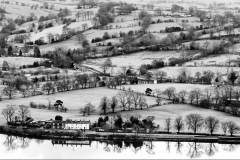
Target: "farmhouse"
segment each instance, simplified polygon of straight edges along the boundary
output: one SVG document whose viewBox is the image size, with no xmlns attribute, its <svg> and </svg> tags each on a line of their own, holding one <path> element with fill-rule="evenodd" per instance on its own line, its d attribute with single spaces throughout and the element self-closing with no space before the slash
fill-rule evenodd
<svg viewBox="0 0 240 160">
<path fill-rule="evenodd" d="M 89 130 L 90 128 L 91 123 L 89 119 L 89 121 L 73 121 L 71 120 L 63 121 L 56 120 L 52 122 L 52 128 L 55 129 L 67 129 L 78 130 L 76 129 L 81 130 L 81 129 L 84 130 Z"/>
</svg>

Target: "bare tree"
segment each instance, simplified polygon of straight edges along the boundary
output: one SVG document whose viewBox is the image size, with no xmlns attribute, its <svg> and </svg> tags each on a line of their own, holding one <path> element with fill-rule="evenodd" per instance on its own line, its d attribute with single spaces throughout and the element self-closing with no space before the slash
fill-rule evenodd
<svg viewBox="0 0 240 160">
<path fill-rule="evenodd" d="M 187 22 L 180 22 L 182 23 L 178 23 L 182 26 L 183 30 L 187 30 L 190 26 Z"/>
<path fill-rule="evenodd" d="M 8 98 L 11 99 L 17 94 L 17 91 L 15 87 L 9 86 L 7 88 L 6 86 L 3 90 L 3 95 L 10 97 Z"/>
<path fill-rule="evenodd" d="M 228 127 L 228 122 L 221 122 L 221 127 L 225 135 L 226 135 Z"/>
<path fill-rule="evenodd" d="M 218 88 L 215 88 L 213 91 L 214 94 L 213 99 L 214 99 L 216 104 L 217 104 L 220 98 L 220 93 Z"/>
<path fill-rule="evenodd" d="M 15 105 L 6 105 L 6 109 L 5 107 L 2 111 L 2 114 L 8 123 L 9 122 L 13 122 L 15 114 L 16 114 L 16 111 L 17 109 Z"/>
<path fill-rule="evenodd" d="M 206 128 L 210 133 L 212 136 L 213 132 L 217 132 L 219 128 L 219 120 L 216 118 L 212 116 L 207 116 L 209 117 L 205 118 L 205 126 Z"/>
<path fill-rule="evenodd" d="M 52 38 L 55 36 L 51 33 L 48 33 L 47 36 L 48 42 L 51 43 L 52 42 Z"/>
<path fill-rule="evenodd" d="M 76 35 L 76 41 L 80 44 L 81 44 L 86 40 L 87 40 L 85 35 L 81 33 L 80 33 Z"/>
<path fill-rule="evenodd" d="M 100 111 L 102 111 L 105 116 L 108 110 L 109 102 L 109 101 L 107 97 L 105 95 L 101 100 L 99 107 Z"/>
<path fill-rule="evenodd" d="M 148 106 L 147 101 L 145 97 L 141 95 L 139 99 L 139 106 L 141 110 L 142 110 L 144 106 Z"/>
<path fill-rule="evenodd" d="M 165 95 L 169 98 L 169 100 L 172 98 L 176 91 L 176 88 L 174 87 L 169 87 L 162 93 Z"/>
<path fill-rule="evenodd" d="M 133 93 L 132 98 L 132 103 L 134 104 L 135 110 L 136 110 L 139 104 L 139 99 L 141 95 L 138 93 Z"/>
<path fill-rule="evenodd" d="M 103 72 L 106 73 L 107 69 L 112 66 L 112 62 L 110 58 L 106 59 L 101 65 L 100 68 L 103 69 Z"/>
<path fill-rule="evenodd" d="M 134 93 L 130 91 L 124 93 L 126 93 L 127 104 L 128 106 L 128 110 L 131 110 L 131 106 L 133 102 L 133 97 Z"/>
<path fill-rule="evenodd" d="M 201 129 L 204 123 L 204 118 L 199 114 L 191 114 L 187 115 L 185 119 L 186 122 L 186 126 L 187 124 L 189 130 L 191 130 L 196 134 L 197 131 Z"/>
<path fill-rule="evenodd" d="M 186 99 L 187 93 L 187 91 L 186 90 L 182 90 L 178 93 L 178 97 L 181 99 L 182 103 L 184 103 Z"/>
<path fill-rule="evenodd" d="M 124 112 L 127 104 L 127 97 L 125 92 L 119 92 L 116 96 L 123 110 Z"/>
<path fill-rule="evenodd" d="M 167 76 L 167 73 L 163 71 L 159 70 L 161 71 L 158 71 L 154 73 L 158 81 L 159 79 L 161 83 L 162 81 L 163 83 L 163 78 Z"/>
<path fill-rule="evenodd" d="M 192 89 L 188 94 L 188 100 L 190 101 L 190 105 L 191 103 L 192 105 L 195 98 L 195 93 Z"/>
<path fill-rule="evenodd" d="M 180 116 L 176 118 L 174 124 L 174 130 L 175 128 L 178 132 L 179 134 L 180 132 L 180 131 L 184 129 L 184 121 L 181 116 Z"/>
<path fill-rule="evenodd" d="M 239 129 L 239 127 L 236 123 L 232 121 L 228 121 L 227 123 L 228 131 L 232 137 L 233 135 L 234 134 L 238 133 Z"/>
<path fill-rule="evenodd" d="M 53 83 L 52 82 L 48 82 L 46 83 L 42 86 L 42 91 L 46 91 L 48 95 L 49 95 L 52 90 L 52 94 L 53 93 L 55 92 L 55 88 Z"/>
<path fill-rule="evenodd" d="M 210 42 L 209 41 L 205 41 L 203 44 L 203 46 L 205 53 L 206 54 L 210 45 Z"/>
<path fill-rule="evenodd" d="M 169 133 L 169 132 L 171 128 L 171 119 L 169 117 L 165 119 L 165 128 L 168 133 Z"/>
<path fill-rule="evenodd" d="M 202 91 L 198 88 L 196 88 L 192 91 L 194 91 L 194 95 L 198 106 L 199 103 L 199 100 L 202 94 Z"/>
<path fill-rule="evenodd" d="M 162 10 L 160 8 L 156 8 L 155 11 L 156 16 L 157 15 L 161 15 L 162 14 Z"/>
<path fill-rule="evenodd" d="M 82 28 L 84 31 L 88 29 L 88 25 L 89 24 L 85 23 L 83 25 L 82 23 Z"/>
<path fill-rule="evenodd" d="M 115 96 L 113 96 L 110 101 L 110 106 L 112 110 L 113 114 L 118 105 L 118 98 Z"/>
<path fill-rule="evenodd" d="M 84 117 L 86 113 L 87 114 L 89 115 L 95 112 L 96 111 L 95 106 L 90 103 L 89 103 L 84 106 L 85 107 L 80 109 L 80 113 L 84 114 L 83 115 Z"/>
<path fill-rule="evenodd" d="M 30 112 L 29 107 L 24 105 L 20 105 L 18 108 L 18 114 L 21 119 L 22 123 L 24 123 L 27 117 L 31 115 Z"/>
<path fill-rule="evenodd" d="M 158 97 L 156 100 L 156 103 L 159 105 L 161 105 L 162 99 Z"/>
<path fill-rule="evenodd" d="M 24 98 L 29 95 L 29 93 L 30 85 L 21 85 L 20 90 L 20 91 L 22 94 Z"/>
<path fill-rule="evenodd" d="M 206 94 L 204 94 L 206 98 L 208 105 L 209 108 L 210 106 L 211 101 L 213 94 L 213 88 L 212 87 L 208 87 L 204 89 L 204 93 Z"/>
</svg>

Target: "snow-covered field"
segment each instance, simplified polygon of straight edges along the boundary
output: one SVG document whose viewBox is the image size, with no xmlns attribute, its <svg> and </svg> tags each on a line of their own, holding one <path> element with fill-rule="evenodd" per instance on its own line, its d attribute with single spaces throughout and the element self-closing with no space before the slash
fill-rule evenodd
<svg viewBox="0 0 240 160">
<path fill-rule="evenodd" d="M 11 66 L 20 67 L 18 66 L 26 65 L 30 65 L 31 63 L 31 65 L 36 61 L 44 60 L 41 58 L 25 57 L 1 57 L 0 60 L 0 65 L 1 67 L 4 61 L 5 61 Z"/>
<path fill-rule="evenodd" d="M 231 65 L 235 63 L 231 62 L 239 58 L 240 58 L 240 55 L 232 54 L 221 54 L 223 55 L 212 56 L 203 58 L 199 60 L 196 60 L 185 63 L 186 65 L 190 65 L 194 66 L 194 63 L 197 63 L 197 66 L 202 65 L 229 65 L 229 61 Z"/>
</svg>

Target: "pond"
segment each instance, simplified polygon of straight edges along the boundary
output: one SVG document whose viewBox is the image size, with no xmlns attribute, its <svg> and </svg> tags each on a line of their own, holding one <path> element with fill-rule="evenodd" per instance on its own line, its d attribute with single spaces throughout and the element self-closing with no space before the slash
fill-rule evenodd
<svg viewBox="0 0 240 160">
<path fill-rule="evenodd" d="M 58 158 L 67 159 L 184 159 L 198 158 L 209 159 L 236 159 L 240 157 L 239 155 L 240 149 L 239 144 L 226 144 L 210 143 L 188 142 L 177 142 L 155 141 L 141 141 L 137 142 L 125 141 L 90 141 L 86 140 L 82 141 L 76 141 L 70 140 L 66 141 L 62 140 L 44 140 L 24 138 L 22 137 L 11 136 L 0 134 L 0 159 L 20 159 L 18 158 L 27 159 L 60 159 Z"/>
</svg>

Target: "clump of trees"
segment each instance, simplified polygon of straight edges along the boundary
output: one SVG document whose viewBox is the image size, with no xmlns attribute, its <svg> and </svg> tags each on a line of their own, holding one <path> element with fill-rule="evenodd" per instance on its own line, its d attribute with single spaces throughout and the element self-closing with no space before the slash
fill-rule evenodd
<svg viewBox="0 0 240 160">
<path fill-rule="evenodd" d="M 185 90 L 176 91 L 176 88 L 172 87 L 169 87 L 164 90 L 157 89 L 153 91 L 152 95 L 155 96 L 160 97 L 158 96 L 163 96 L 174 102 L 172 103 L 188 103 L 192 105 L 195 105 L 202 108 L 214 109 L 238 116 L 240 116 L 240 112 L 237 106 L 238 106 L 239 102 L 239 92 L 240 88 L 236 86 L 236 87 L 229 85 L 224 85 L 226 86 L 212 87 L 208 87 L 203 90 L 196 88 L 193 89 L 188 92 Z"/>
<path fill-rule="evenodd" d="M 124 111 L 129 110 L 127 111 L 135 110 L 139 109 L 142 110 L 148 106 L 147 103 L 147 101 L 143 94 L 137 93 L 130 91 L 124 91 L 126 92 L 121 91 L 110 99 L 106 98 L 108 97 L 103 97 L 101 100 L 99 107 L 100 114 L 101 113 L 105 115 L 110 111 L 114 112 L 118 109 L 120 109 Z"/>
<path fill-rule="evenodd" d="M 6 120 L 8 124 L 12 124 L 16 122 L 21 122 L 22 124 L 26 121 L 27 117 L 30 117 L 31 115 L 31 113 L 28 106 L 20 105 L 19 106 L 13 105 L 6 105 L 6 107 L 2 110 L 2 114 Z"/>
<path fill-rule="evenodd" d="M 53 98 L 49 97 L 47 98 L 48 104 L 49 105 L 41 104 L 37 104 L 33 102 L 30 102 L 29 105 L 30 108 L 40 109 L 55 110 L 53 111 L 67 112 L 68 110 L 68 108 L 63 105 L 62 101 L 58 100 L 54 103 L 53 102 Z"/>
</svg>

